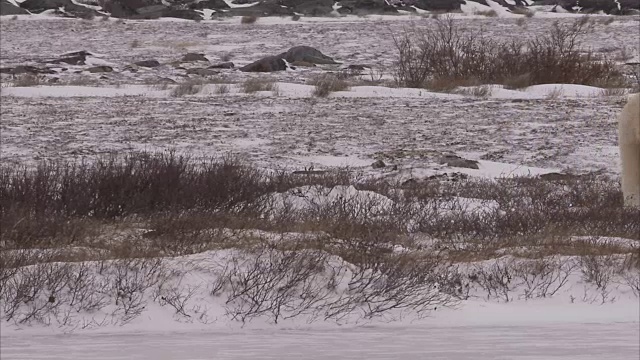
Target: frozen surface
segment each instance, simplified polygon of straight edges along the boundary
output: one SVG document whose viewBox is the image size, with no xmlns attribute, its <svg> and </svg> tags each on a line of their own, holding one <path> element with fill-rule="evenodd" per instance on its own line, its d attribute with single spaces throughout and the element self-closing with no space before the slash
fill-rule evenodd
<svg viewBox="0 0 640 360">
<path fill-rule="evenodd" d="M 487 98 L 376 86 L 356 86 L 322 99 L 310 97 L 313 87 L 304 82 L 312 72 L 340 71 L 340 66 L 311 70 L 288 71 L 270 75 L 278 83 L 279 92 L 241 93 L 240 82 L 250 75 L 228 70 L 216 80 L 231 84 L 229 94 L 215 94 L 216 84 L 209 84 L 198 95 L 175 98 L 156 84 L 159 78 L 184 79 L 169 64 L 188 52 L 202 52 L 215 63 L 229 56 L 238 66 L 299 44 L 313 46 L 344 64 L 369 64 L 389 79 L 393 70 L 394 53 L 392 36 L 407 26 L 429 26 L 434 23 L 422 17 L 390 17 L 303 19 L 262 18 L 253 26 L 241 26 L 238 19 L 196 22 L 185 21 L 127 22 L 64 20 L 34 16 L 1 21 L 2 43 L 0 66 L 24 64 L 83 49 L 103 55 L 89 59 L 91 65 L 112 64 L 116 70 L 101 81 L 96 74 L 83 74 L 102 86 L 53 86 L 2 88 L 0 156 L 3 162 L 30 163 L 43 159 L 80 158 L 115 152 L 174 149 L 198 156 L 216 156 L 229 152 L 239 154 L 263 167 L 324 168 L 347 166 L 379 175 L 429 176 L 439 172 L 455 171 L 481 177 L 542 174 L 554 171 L 598 171 L 617 176 L 616 115 L 623 105 L 622 97 L 606 97 L 599 88 L 558 84 L 536 86 L 516 91 L 493 85 Z M 636 359 L 640 351 L 639 308 L 637 297 L 616 294 L 615 303 L 574 303 L 568 296 L 506 304 L 476 299 L 455 310 L 441 310 L 423 320 L 404 319 L 396 324 L 377 323 L 365 326 L 266 326 L 241 329 L 223 322 L 210 326 L 177 322 L 165 309 L 142 316 L 139 324 L 65 334 L 58 328 L 17 327 L 2 322 L 1 359 L 448 359 L 546 360 L 551 359 Z M 553 20 L 534 17 L 519 28 L 513 16 L 490 3 L 499 12 L 500 20 L 468 16 L 463 26 L 495 38 L 532 37 L 551 26 Z M 624 49 L 637 58 L 637 38 L 627 35 L 638 30 L 638 17 L 628 17 L 600 27 L 584 41 L 591 49 Z M 437 161 L 449 152 L 479 162 L 479 169 L 453 169 Z M 131 62 L 152 58 L 165 64 L 157 69 L 128 73 L 123 68 Z M 370 164 L 381 158 L 388 167 L 374 170 Z M 632 247 L 619 238 L 607 240 Z M 582 288 L 576 287 L 571 295 L 581 296 Z M 308 202 L 286 195 L 306 207 Z M 466 9 L 468 14 L 485 8 Z"/>
<path fill-rule="evenodd" d="M 240 332 L 221 331 L 213 332 L 56 335 L 45 336 L 19 337 L 2 337 L 2 360 L 31 359 L 94 359 L 98 360 L 135 359 L 277 359 L 281 360 L 290 359 L 431 359 L 454 360 L 490 359 L 499 360 L 549 360 L 553 359 L 574 360 L 607 360 L 636 359 L 640 350 L 638 339 L 640 335 L 638 323 L 617 323 L 607 324 L 590 323 L 557 325 L 509 326 L 432 327 L 426 326 L 381 327 L 323 330 L 263 330 Z"/>
</svg>

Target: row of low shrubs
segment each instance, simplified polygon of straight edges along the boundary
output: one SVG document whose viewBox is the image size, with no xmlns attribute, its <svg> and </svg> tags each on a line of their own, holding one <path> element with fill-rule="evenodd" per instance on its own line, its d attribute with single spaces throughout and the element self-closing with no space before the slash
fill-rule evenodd
<svg viewBox="0 0 640 360">
<path fill-rule="evenodd" d="M 393 38 L 398 52 L 398 58 L 395 65 L 395 78 L 400 86 L 448 90 L 461 86 L 470 86 L 484 84 L 502 84 L 510 88 L 520 88 L 538 84 L 559 83 L 589 85 L 603 87 L 627 87 L 627 82 L 623 74 L 613 61 L 597 57 L 592 51 L 583 49 L 581 39 L 592 30 L 593 23 L 585 17 L 570 23 L 564 22 L 555 22 L 550 30 L 533 38 L 504 40 L 486 37 L 480 32 L 472 32 L 463 28 L 452 18 L 440 19 L 433 22 L 433 26 L 408 29 Z"/>
<path fill-rule="evenodd" d="M 576 252 L 572 246 L 562 251 L 554 245 L 573 235 L 592 236 L 615 236 L 638 239 L 640 210 L 622 206 L 622 196 L 616 179 L 596 177 L 583 177 L 552 181 L 532 177 L 499 179 L 490 181 L 469 179 L 456 182 L 430 180 L 400 183 L 364 178 L 346 170 L 303 174 L 284 171 L 265 171 L 230 157 L 199 160 L 167 152 L 158 154 L 134 153 L 116 157 L 100 158 L 92 162 L 42 162 L 34 170 L 5 164 L 0 165 L 0 242 L 4 248 L 57 247 L 90 242 L 115 224 L 121 229 L 142 227 L 150 231 L 143 242 L 173 253 L 193 252 L 192 245 L 223 242 L 232 247 L 234 241 L 215 232 L 222 228 L 259 229 L 280 233 L 291 232 L 323 233 L 348 242 L 356 249 L 365 244 L 402 244 L 414 246 L 419 238 L 426 237 L 445 243 L 467 242 L 469 246 L 451 249 L 451 256 L 490 256 L 492 251 L 507 246 L 534 245 L 546 252 Z M 273 194 L 293 191 L 302 200 L 314 194 L 327 194 L 334 186 L 350 186 L 369 191 L 365 197 L 335 197 L 304 209 L 274 199 Z M 468 203 L 468 197 L 481 204 L 480 210 Z M 612 247 L 607 252 L 619 251 Z M 131 240 L 137 239 L 134 231 Z"/>
</svg>

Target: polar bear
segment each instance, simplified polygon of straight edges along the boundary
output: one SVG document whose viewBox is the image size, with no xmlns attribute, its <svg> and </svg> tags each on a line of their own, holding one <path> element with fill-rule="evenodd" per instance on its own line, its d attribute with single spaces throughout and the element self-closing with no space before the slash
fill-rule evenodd
<svg viewBox="0 0 640 360">
<path fill-rule="evenodd" d="M 628 102 L 620 114 L 618 121 L 618 136 L 621 162 L 622 190 L 625 200 L 625 206 L 640 206 L 640 93 L 629 96 Z"/>
</svg>

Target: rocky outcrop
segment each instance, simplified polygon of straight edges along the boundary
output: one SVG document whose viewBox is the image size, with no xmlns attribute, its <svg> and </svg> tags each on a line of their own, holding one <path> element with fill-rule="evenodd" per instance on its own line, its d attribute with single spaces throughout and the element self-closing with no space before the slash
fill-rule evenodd
<svg viewBox="0 0 640 360">
<path fill-rule="evenodd" d="M 195 62 L 200 61 L 209 62 L 209 61 L 205 56 L 204 54 L 198 53 L 188 53 L 183 56 L 181 61 L 184 62 Z"/>
<path fill-rule="evenodd" d="M 20 66 L 12 67 L 0 68 L 0 73 L 17 75 L 22 74 L 30 74 L 34 75 L 41 74 L 55 74 L 56 72 L 55 70 L 47 68 L 43 68 L 27 65 L 18 65 Z"/>
<path fill-rule="evenodd" d="M 283 71 L 287 69 L 287 66 L 284 60 L 279 56 L 268 56 L 252 63 L 244 66 L 240 68 L 240 71 L 247 72 L 266 72 Z"/>
<path fill-rule="evenodd" d="M 333 10 L 334 0 L 281 0 L 279 3 L 280 5 L 285 6 L 291 9 L 296 13 L 305 15 L 306 16 L 326 16 L 330 14 Z"/>
<path fill-rule="evenodd" d="M 157 67 L 161 65 L 157 60 L 152 59 L 150 60 L 144 60 L 136 62 L 133 64 L 139 67 L 143 67 L 152 68 Z"/>
<path fill-rule="evenodd" d="M 342 14 L 370 14 L 393 13 L 397 13 L 397 8 L 394 6 L 389 4 L 384 0 L 345 0 L 340 2 L 341 8 L 337 11 Z"/>
<path fill-rule="evenodd" d="M 56 64 L 79 65 L 84 65 L 86 60 L 86 56 L 91 56 L 92 54 L 86 51 L 82 50 L 82 51 L 73 52 L 64 54 L 59 57 L 55 59 L 45 60 L 44 62 L 52 64 Z"/>
<path fill-rule="evenodd" d="M 98 12 L 91 8 L 74 3 L 70 0 L 26 0 L 20 4 L 20 7 L 27 10 L 32 13 L 40 13 L 47 10 L 55 10 L 65 16 L 70 16 L 82 18 L 88 18 L 99 15 Z"/>
<path fill-rule="evenodd" d="M 461 9 L 461 5 L 465 4 L 465 0 L 416 0 L 413 6 L 414 6 L 422 10 L 431 11 L 458 11 Z M 479 2 L 482 1 L 484 0 L 479 0 Z"/>
<path fill-rule="evenodd" d="M 235 67 L 235 64 L 232 62 L 222 62 L 224 63 L 220 63 L 212 65 L 207 68 L 211 69 L 231 69 Z"/>
<path fill-rule="evenodd" d="M 640 10 L 640 0 L 540 0 L 533 3 L 537 5 L 556 5 L 561 7 L 570 12 L 593 13 L 601 11 L 608 14 L 631 14 Z"/>
<path fill-rule="evenodd" d="M 330 57 L 325 55 L 318 50 L 312 47 L 306 46 L 297 46 L 291 48 L 286 52 L 277 55 L 290 63 L 298 62 L 302 62 L 314 64 L 338 64 L 335 60 Z"/>
<path fill-rule="evenodd" d="M 26 15 L 31 13 L 25 9 L 24 9 L 13 4 L 6 0 L 0 0 L 0 16 L 5 15 Z"/>
<path fill-rule="evenodd" d="M 248 72 L 264 72 L 283 71 L 287 69 L 287 63 L 293 64 L 298 63 L 302 63 L 308 66 L 312 66 L 316 64 L 338 64 L 335 60 L 330 57 L 325 55 L 315 48 L 307 46 L 297 46 L 291 48 L 287 51 L 275 56 L 269 56 L 240 68 L 241 71 Z"/>
<path fill-rule="evenodd" d="M 84 6 L 73 0 L 26 0 L 18 6 L 6 0 L 0 0 L 0 15 L 12 15 L 34 13 L 40 13 L 46 10 L 53 10 L 59 15 L 87 18 L 98 16 L 105 12 L 116 18 L 145 19 L 154 19 L 162 17 L 171 17 L 194 20 L 202 20 L 201 10 L 208 9 L 215 10 L 214 17 L 237 16 L 255 16 L 259 17 L 272 16 L 327 16 L 333 13 L 335 5 L 339 5 L 337 11 L 342 14 L 389 14 L 398 13 L 398 10 L 411 11 L 418 9 L 430 11 L 459 11 L 466 1 L 471 1 L 486 5 L 488 0 L 312 0 L 233 0 L 234 4 L 252 5 L 243 7 L 230 7 L 226 0 L 175 0 L 171 1 L 159 0 L 104 0 L 102 12 L 98 12 L 93 8 Z M 569 11 L 587 13 L 600 11 L 616 15 L 635 14 L 640 13 L 640 0 L 492 0 L 510 10 L 517 7 L 524 7 L 534 4 L 556 5 Z"/>
<path fill-rule="evenodd" d="M 472 160 L 468 160 L 460 157 L 456 155 L 445 155 L 440 159 L 439 163 L 452 167 L 466 168 L 473 169 L 479 169 L 478 161 Z"/>
</svg>

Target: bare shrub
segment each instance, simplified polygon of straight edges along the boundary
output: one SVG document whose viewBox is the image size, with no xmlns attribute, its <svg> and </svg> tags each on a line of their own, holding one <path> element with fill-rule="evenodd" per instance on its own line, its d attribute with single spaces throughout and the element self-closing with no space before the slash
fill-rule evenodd
<svg viewBox="0 0 640 360">
<path fill-rule="evenodd" d="M 349 89 L 348 83 L 334 75 L 330 74 L 325 74 L 323 75 L 315 76 L 308 81 L 309 84 L 314 85 L 313 95 L 320 97 L 327 97 L 331 93 L 337 91 L 344 91 Z"/>
<path fill-rule="evenodd" d="M 571 260 L 567 260 L 563 261 L 557 258 L 543 258 L 533 261 L 527 261 L 517 268 L 517 275 L 524 289 L 523 299 L 530 299 L 552 297 L 562 288 L 566 285 L 569 277 L 577 266 L 575 262 Z"/>
<path fill-rule="evenodd" d="M 601 19 L 600 24 L 605 25 L 609 25 L 615 21 L 615 18 L 612 16 L 611 16 Z"/>
<path fill-rule="evenodd" d="M 115 301 L 116 309 L 111 315 L 117 319 L 120 324 L 125 324 L 141 315 L 147 304 L 145 297 L 146 294 L 159 284 L 167 280 L 168 274 L 163 264 L 161 259 L 126 259 L 122 260 L 117 260 L 113 263 L 101 268 L 109 275 L 113 282 L 113 287 L 112 291 L 115 292 Z"/>
<path fill-rule="evenodd" d="M 490 97 L 492 93 L 492 90 L 490 86 L 484 85 L 482 86 L 476 86 L 471 88 L 467 88 L 459 89 L 457 92 L 461 94 L 477 97 L 486 98 L 486 97 Z"/>
<path fill-rule="evenodd" d="M 407 311 L 420 317 L 440 306 L 452 306 L 456 304 L 454 297 L 439 290 L 435 284 L 444 278 L 440 276 L 442 270 L 441 263 L 435 258 L 431 259 L 421 258 L 406 253 L 402 254 L 374 255 L 364 264 L 349 272 L 347 292 L 329 304 L 323 312 L 324 319 L 339 319 L 355 311 L 361 313 L 363 318 L 367 319 L 392 316 L 389 311 Z"/>
<path fill-rule="evenodd" d="M 267 246 L 260 246 L 248 252 L 237 253 L 229 258 L 216 284 L 212 285 L 214 295 L 228 290 L 226 305 L 229 316 L 245 323 L 258 316 L 266 316 L 275 323 L 281 320 L 305 314 L 315 318 L 339 320 L 352 316 L 367 318 L 392 316 L 391 312 L 410 312 L 421 316 L 438 306 L 448 306 L 456 303 L 452 296 L 439 291 L 434 282 L 441 279 L 439 261 L 421 261 L 408 254 L 402 255 L 378 256 L 348 271 L 344 264 L 334 262 L 325 252 L 306 250 L 281 250 Z M 345 290 L 341 284 L 347 284 Z"/>
<path fill-rule="evenodd" d="M 514 14 L 523 15 L 527 18 L 530 18 L 534 16 L 535 14 L 535 12 L 530 9 L 526 7 L 517 6 L 510 9 L 510 11 Z M 519 18 L 518 20 L 522 19 L 523 18 Z"/>
<path fill-rule="evenodd" d="M 37 75 L 27 74 L 22 74 L 17 76 L 16 76 L 12 83 L 14 87 L 32 87 L 41 85 L 41 79 Z"/>
<path fill-rule="evenodd" d="M 172 90 L 170 94 L 173 97 L 181 97 L 187 95 L 194 95 L 202 91 L 204 86 L 204 82 L 196 80 L 192 80 L 190 79 L 175 86 Z"/>
<path fill-rule="evenodd" d="M 260 91 L 276 91 L 277 85 L 273 79 L 263 78 L 251 78 L 244 81 L 241 85 L 242 88 L 245 93 L 252 93 Z"/>
<path fill-rule="evenodd" d="M 199 289 L 198 285 L 194 287 L 190 286 L 183 287 L 175 286 L 165 287 L 163 282 L 158 287 L 154 296 L 161 306 L 169 306 L 175 309 L 176 314 L 190 319 L 195 313 L 195 305 L 190 307 L 189 303 Z"/>
<path fill-rule="evenodd" d="M 621 97 L 626 95 L 628 91 L 624 88 L 606 88 L 601 91 L 600 95 L 604 97 Z"/>
<path fill-rule="evenodd" d="M 331 287 L 327 286 L 337 274 L 329 270 L 328 277 L 324 277 L 326 258 L 326 254 L 315 251 L 282 251 L 266 246 L 261 246 L 248 254 L 236 254 L 230 258 L 225 271 L 221 276 L 221 283 L 214 288 L 227 288 L 229 292 L 225 305 L 228 314 L 232 319 L 247 322 L 258 316 L 266 316 L 275 323 L 282 320 L 313 311 L 324 300 L 330 295 Z"/>
<path fill-rule="evenodd" d="M 585 255 L 580 258 L 580 264 L 584 282 L 594 284 L 599 293 L 599 299 L 601 303 L 604 303 L 611 299 L 610 295 L 612 291 L 611 286 L 614 279 L 620 267 L 620 263 L 617 256 L 613 255 L 602 256 L 594 255 Z M 585 292 L 585 297 L 582 301 L 588 301 L 592 302 L 596 299 L 588 298 Z"/>
<path fill-rule="evenodd" d="M 257 16 L 253 15 L 248 15 L 246 16 L 242 16 L 241 19 L 241 24 L 253 24 L 257 22 L 259 18 Z"/>
<path fill-rule="evenodd" d="M 230 88 L 228 84 L 217 84 L 215 88 L 215 93 L 221 95 L 226 94 L 230 92 Z"/>
<path fill-rule="evenodd" d="M 549 83 L 566 83 L 610 87 L 626 83 L 624 77 L 612 61 L 597 59 L 591 51 L 581 51 L 581 38 L 591 31 L 591 23 L 579 20 L 571 24 L 555 22 L 549 33 L 543 34 L 531 40 L 516 40 L 502 41 L 484 37 L 480 34 L 466 31 L 458 27 L 453 19 L 449 18 L 445 20 L 437 20 L 434 28 L 422 30 L 405 30 L 400 36 L 393 36 L 398 55 L 396 63 L 395 79 L 400 85 L 410 87 L 425 87 L 435 79 L 445 79 L 456 82 L 474 78 L 485 84 L 489 83 L 506 84 L 517 87 Z M 519 79 L 516 85 L 512 79 Z"/>
<path fill-rule="evenodd" d="M 517 289 L 518 285 L 515 272 L 515 261 L 512 257 L 505 260 L 496 260 L 494 264 L 487 268 L 483 266 L 476 267 L 476 271 L 469 277 L 479 285 L 482 289 L 486 291 L 488 299 L 494 298 L 504 300 L 506 303 L 514 299 L 512 293 Z"/>
<path fill-rule="evenodd" d="M 497 17 L 498 15 L 496 11 L 494 10 L 478 10 L 473 13 L 476 15 L 488 17 Z"/>
<path fill-rule="evenodd" d="M 99 83 L 96 79 L 91 77 L 91 76 L 82 75 L 80 76 L 76 76 L 69 79 L 59 84 L 63 85 L 82 86 L 95 86 L 99 84 Z"/>
</svg>

